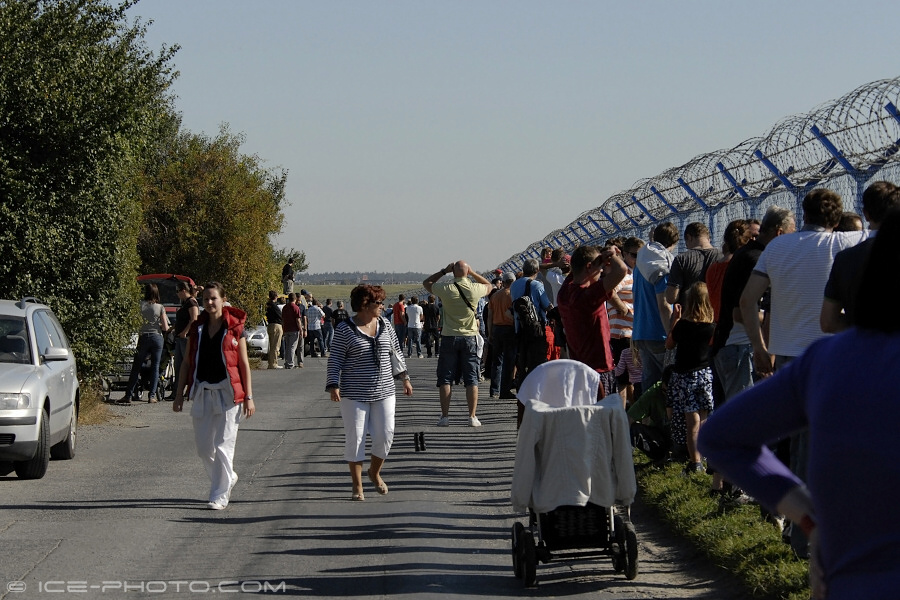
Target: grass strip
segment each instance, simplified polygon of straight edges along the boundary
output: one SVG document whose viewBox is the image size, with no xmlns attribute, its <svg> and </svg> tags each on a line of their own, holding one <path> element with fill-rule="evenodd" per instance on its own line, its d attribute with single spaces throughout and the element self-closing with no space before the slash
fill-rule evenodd
<svg viewBox="0 0 900 600">
<path fill-rule="evenodd" d="M 789 546 L 783 543 L 780 533 L 776 527 L 762 520 L 757 504 L 721 507 L 718 499 L 709 496 L 711 476 L 704 474 L 695 474 L 688 477 L 681 476 L 682 464 L 670 463 L 661 468 L 653 466 L 643 454 L 635 452 L 636 474 L 643 498 L 679 536 L 685 538 L 709 558 L 711 562 L 735 574 L 747 587 L 753 597 L 764 599 L 793 600 L 807 600 L 809 596 L 807 561 L 796 558 Z"/>
</svg>

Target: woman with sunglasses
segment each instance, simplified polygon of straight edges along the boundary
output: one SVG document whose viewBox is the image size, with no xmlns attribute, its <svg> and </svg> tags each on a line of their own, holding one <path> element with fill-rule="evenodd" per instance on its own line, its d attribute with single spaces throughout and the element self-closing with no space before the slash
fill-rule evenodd
<svg viewBox="0 0 900 600">
<path fill-rule="evenodd" d="M 345 458 L 348 462 L 352 481 L 352 500 L 363 501 L 362 466 L 365 460 L 366 433 L 371 436 L 372 446 L 368 476 L 380 495 L 388 494 L 388 487 L 379 475 L 393 441 L 396 394 L 391 357 L 392 352 L 405 370 L 396 377 L 403 381 L 405 395 L 412 396 L 413 389 L 403 361 L 403 355 L 394 329 L 382 316 L 386 294 L 380 286 L 360 285 L 352 289 L 350 297 L 351 309 L 357 314 L 337 326 L 328 362 L 326 388 L 333 402 L 340 402 L 345 431 Z"/>
</svg>

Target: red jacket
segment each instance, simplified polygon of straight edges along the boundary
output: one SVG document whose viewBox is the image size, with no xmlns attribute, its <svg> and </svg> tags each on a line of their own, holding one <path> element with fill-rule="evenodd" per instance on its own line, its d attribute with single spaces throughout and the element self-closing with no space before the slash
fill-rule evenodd
<svg viewBox="0 0 900 600">
<path fill-rule="evenodd" d="M 245 386 L 240 369 L 238 368 L 240 355 L 239 350 L 239 341 L 242 337 L 246 315 L 245 311 L 226 305 L 223 309 L 223 318 L 225 323 L 226 331 L 222 339 L 222 353 L 226 368 L 226 371 L 234 391 L 235 404 L 243 402 L 245 395 Z M 203 311 L 191 326 L 189 336 L 189 347 L 186 359 L 189 365 L 188 378 L 188 396 L 193 383 L 197 366 L 197 358 L 199 350 L 199 336 L 209 320 L 208 312 Z"/>
</svg>

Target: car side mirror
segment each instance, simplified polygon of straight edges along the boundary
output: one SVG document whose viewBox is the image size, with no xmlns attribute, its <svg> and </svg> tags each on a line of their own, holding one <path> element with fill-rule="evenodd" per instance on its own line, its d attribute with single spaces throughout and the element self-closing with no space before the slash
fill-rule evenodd
<svg viewBox="0 0 900 600">
<path fill-rule="evenodd" d="M 69 349 L 58 347 L 47 347 L 41 357 L 43 361 L 65 361 L 72 357 Z"/>
</svg>

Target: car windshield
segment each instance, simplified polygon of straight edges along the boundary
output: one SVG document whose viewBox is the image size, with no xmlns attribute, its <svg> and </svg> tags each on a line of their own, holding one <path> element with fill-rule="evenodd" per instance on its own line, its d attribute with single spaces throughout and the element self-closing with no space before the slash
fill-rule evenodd
<svg viewBox="0 0 900 600">
<path fill-rule="evenodd" d="M 30 346 L 27 342 L 28 338 L 25 319 L 21 318 L 4 316 L 0 318 L 0 363 L 20 363 L 27 364 L 31 362 L 30 351 Z"/>
<path fill-rule="evenodd" d="M 160 296 L 160 303 L 166 306 L 172 306 L 176 307 L 180 306 L 181 302 L 177 295 L 176 286 L 178 282 L 178 278 L 171 278 L 138 280 L 142 288 L 144 284 L 153 283 L 157 285 Z"/>
</svg>

